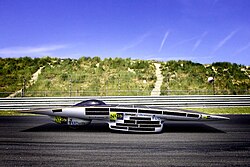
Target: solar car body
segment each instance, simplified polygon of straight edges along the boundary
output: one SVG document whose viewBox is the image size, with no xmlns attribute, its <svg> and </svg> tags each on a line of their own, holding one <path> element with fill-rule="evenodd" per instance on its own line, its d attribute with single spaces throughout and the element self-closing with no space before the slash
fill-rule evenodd
<svg viewBox="0 0 250 167">
<path fill-rule="evenodd" d="M 202 113 L 187 110 L 171 108 L 167 108 L 150 107 L 138 105 L 124 105 L 114 104 L 110 105 L 106 104 L 102 101 L 98 100 L 88 100 L 79 103 L 71 107 L 56 108 L 44 109 L 37 109 L 32 112 L 38 114 L 47 115 L 51 117 L 55 123 L 62 124 L 72 126 L 83 126 L 91 123 L 92 120 L 100 120 L 104 121 L 108 123 L 111 130 L 117 131 L 130 132 L 156 133 L 162 131 L 164 122 L 173 120 L 188 121 L 202 121 L 223 120 L 227 120 L 230 118 L 225 117 Z"/>
</svg>

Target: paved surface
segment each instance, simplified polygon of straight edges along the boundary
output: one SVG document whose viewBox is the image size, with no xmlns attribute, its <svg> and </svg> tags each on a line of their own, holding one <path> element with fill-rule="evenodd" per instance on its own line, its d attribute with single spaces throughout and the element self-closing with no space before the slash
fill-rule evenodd
<svg viewBox="0 0 250 167">
<path fill-rule="evenodd" d="M 249 166 L 250 162 L 250 115 L 242 116 L 229 116 L 231 121 L 198 123 L 190 122 L 167 122 L 164 128 L 164 132 L 159 134 L 125 134 L 110 132 L 107 125 L 99 122 L 96 122 L 85 128 L 75 130 L 62 126 L 51 123 L 49 118 L 44 116 L 24 117 L 0 117 L 0 166 L 151 166 L 245 166 Z"/>
</svg>

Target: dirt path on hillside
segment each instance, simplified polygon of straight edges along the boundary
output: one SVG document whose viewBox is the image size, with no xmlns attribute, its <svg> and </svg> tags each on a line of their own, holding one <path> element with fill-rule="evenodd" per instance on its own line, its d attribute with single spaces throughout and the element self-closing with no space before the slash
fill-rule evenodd
<svg viewBox="0 0 250 167">
<path fill-rule="evenodd" d="M 151 93 L 151 96 L 160 96 L 161 87 L 163 80 L 163 75 L 162 77 L 160 66 L 162 66 L 158 63 L 154 63 L 154 64 L 156 68 L 156 76 L 157 78 L 154 88 Z"/>
<path fill-rule="evenodd" d="M 39 74 L 41 74 L 41 71 L 45 66 L 41 67 L 32 75 L 32 77 L 26 85 L 26 89 L 34 84 L 35 84 L 38 79 Z M 12 94 L 7 97 L 7 98 L 11 98 L 16 96 L 20 93 L 21 94 L 22 93 L 22 89 L 19 90 Z"/>
</svg>

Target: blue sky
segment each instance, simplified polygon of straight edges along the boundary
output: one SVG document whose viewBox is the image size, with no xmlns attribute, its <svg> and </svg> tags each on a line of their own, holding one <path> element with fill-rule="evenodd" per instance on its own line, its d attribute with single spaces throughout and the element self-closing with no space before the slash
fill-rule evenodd
<svg viewBox="0 0 250 167">
<path fill-rule="evenodd" d="M 19 57 L 23 56 L 38 57 L 48 56 L 66 58 L 78 58 L 83 56 L 116 57 L 139 59 L 154 59 L 163 61 L 172 60 L 189 60 L 201 63 L 208 63 L 226 61 L 250 66 L 250 0 L 0 0 L 0 57 Z"/>
</svg>

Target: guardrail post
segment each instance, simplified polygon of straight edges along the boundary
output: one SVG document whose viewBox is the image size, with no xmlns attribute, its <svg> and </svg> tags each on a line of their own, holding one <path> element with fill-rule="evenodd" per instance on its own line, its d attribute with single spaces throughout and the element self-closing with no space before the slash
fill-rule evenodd
<svg viewBox="0 0 250 167">
<path fill-rule="evenodd" d="M 70 79 L 69 90 L 69 95 L 71 98 L 72 85 L 72 79 Z"/>
<path fill-rule="evenodd" d="M 26 84 L 26 80 L 27 79 L 23 78 L 23 87 L 21 93 L 21 97 L 24 97 L 25 95 Z"/>
</svg>

